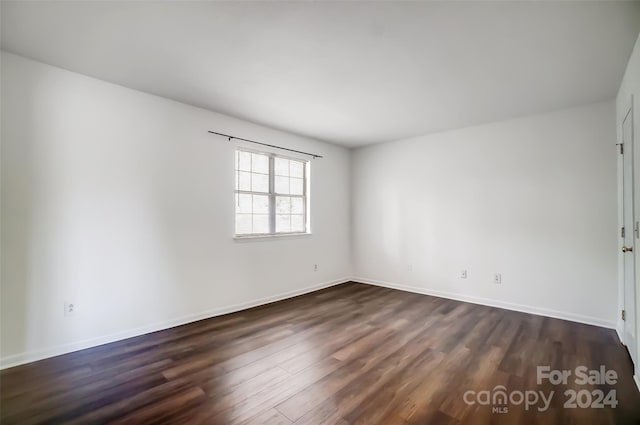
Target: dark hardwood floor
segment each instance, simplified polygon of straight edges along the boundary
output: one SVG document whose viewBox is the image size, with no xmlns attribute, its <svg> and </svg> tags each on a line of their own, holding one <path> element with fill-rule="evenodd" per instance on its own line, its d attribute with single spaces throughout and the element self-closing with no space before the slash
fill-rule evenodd
<svg viewBox="0 0 640 425">
<path fill-rule="evenodd" d="M 59 423 L 93 423 L 331 424 L 640 424 L 640 396 L 634 384 L 630 362 L 614 331 L 576 323 L 354 283 L 349 283 L 265 306 L 194 323 L 1 371 L 0 376 L 0 416 L 3 424 Z M 536 367 L 546 365 L 554 369 L 573 369 L 583 365 L 596 370 L 602 365 L 618 372 L 617 384 L 577 385 L 572 376 L 566 385 L 536 384 Z M 526 410 L 523 404 L 490 405 L 465 403 L 464 396 L 471 401 L 482 400 L 479 391 L 491 391 L 501 384 L 509 395 L 531 391 L 555 392 L 548 409 L 539 413 L 540 402 Z M 566 390 L 603 391 L 616 390 L 617 408 L 564 408 Z M 492 412 L 492 407 L 509 409 L 507 413 Z"/>
</svg>

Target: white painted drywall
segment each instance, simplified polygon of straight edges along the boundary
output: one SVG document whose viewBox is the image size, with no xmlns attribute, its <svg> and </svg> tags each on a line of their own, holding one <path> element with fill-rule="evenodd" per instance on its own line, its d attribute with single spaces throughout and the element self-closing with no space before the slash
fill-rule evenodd
<svg viewBox="0 0 640 425">
<path fill-rule="evenodd" d="M 1 357 L 4 366 L 109 341 L 303 291 L 346 278 L 350 275 L 349 200 L 349 150 L 277 131 L 56 68 L 2 52 L 2 210 Z M 234 241 L 233 143 L 208 134 L 209 129 L 325 155 L 311 164 L 311 221 L 313 236 L 250 241 Z M 77 303 L 76 317 L 63 317 L 64 301 Z"/>
<path fill-rule="evenodd" d="M 617 276 L 616 162 L 614 101 L 609 101 L 565 110 L 361 148 L 352 153 L 352 219 L 354 272 L 356 279 L 418 291 L 614 327 L 616 318 Z M 502 273 L 502 285 L 493 284 L 493 273 Z M 468 270 L 468 279 L 459 278 L 462 269 Z"/>
<path fill-rule="evenodd" d="M 351 152 L 332 145 L 287 134 L 3 53 L 2 58 L 2 207 L 1 361 L 5 366 L 110 341 L 306 291 L 347 278 L 352 273 L 363 281 L 609 326 L 616 322 L 616 170 L 614 102 L 608 102 L 368 147 Z M 233 144 L 205 133 L 211 129 L 323 154 L 325 158 L 312 162 L 312 236 L 246 242 L 233 240 Z M 64 301 L 77 303 L 77 316 L 63 317 Z M 502 285 L 491 283 L 495 272 L 502 273 Z M 461 269 L 468 270 L 468 279 L 459 279 Z"/>
<path fill-rule="evenodd" d="M 622 123 L 633 101 L 634 150 L 634 207 L 636 219 L 640 219 L 640 141 L 639 137 L 640 131 L 640 37 L 639 35 L 628 63 L 616 100 L 616 126 L 618 141 L 622 141 Z M 621 251 L 619 250 L 619 266 L 618 312 L 624 308 L 624 287 L 623 260 Z M 622 207 L 622 173 L 621 158 L 618 163 L 619 212 L 618 219 L 619 227 L 623 224 Z M 640 288 L 640 254 L 637 248 L 634 254 L 636 259 L 636 288 Z M 640 291 L 636 290 L 636 330 L 640 325 Z M 619 334 L 623 334 L 623 323 L 618 313 L 617 318 L 617 327 Z M 636 352 L 640 352 L 640 341 L 639 339 Z M 637 368 L 639 359 L 633 359 Z M 619 249 L 623 244 L 619 242 Z M 636 243 L 636 248 L 640 247 Z"/>
</svg>

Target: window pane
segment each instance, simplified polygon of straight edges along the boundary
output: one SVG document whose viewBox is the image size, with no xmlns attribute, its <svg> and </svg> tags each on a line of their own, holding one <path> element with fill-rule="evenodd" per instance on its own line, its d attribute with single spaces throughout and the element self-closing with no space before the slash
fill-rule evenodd
<svg viewBox="0 0 640 425">
<path fill-rule="evenodd" d="M 237 186 L 237 190 L 250 191 L 251 189 L 251 180 L 250 173 L 241 171 L 237 173 L 238 175 Z"/>
<path fill-rule="evenodd" d="M 269 214 L 269 199 L 268 195 L 253 195 L 253 214 Z"/>
<path fill-rule="evenodd" d="M 275 175 L 285 176 L 289 176 L 289 163 L 290 161 L 286 159 L 276 157 L 274 161 Z"/>
<path fill-rule="evenodd" d="M 251 154 L 248 152 L 238 151 L 238 162 L 236 166 L 238 170 L 247 171 L 251 171 Z"/>
<path fill-rule="evenodd" d="M 276 213 L 279 214 L 288 214 L 290 213 L 291 205 L 291 199 L 288 197 L 283 197 L 280 196 L 276 197 Z"/>
<path fill-rule="evenodd" d="M 251 190 L 257 192 L 269 192 L 269 176 L 262 174 L 251 173 L 251 179 L 252 177 L 251 186 Z"/>
<path fill-rule="evenodd" d="M 304 165 L 302 162 L 296 161 L 290 161 L 290 176 L 292 177 L 296 177 L 303 178 L 304 176 L 303 169 Z"/>
<path fill-rule="evenodd" d="M 294 214 L 302 214 L 304 213 L 303 204 L 303 199 L 301 198 L 297 198 L 293 197 L 295 198 L 291 198 L 291 213 Z"/>
<path fill-rule="evenodd" d="M 252 232 L 252 214 L 236 214 L 236 229 L 235 234 L 248 234 Z"/>
<path fill-rule="evenodd" d="M 267 155 L 252 153 L 252 170 L 254 173 L 258 173 L 269 174 L 269 158 Z"/>
<path fill-rule="evenodd" d="M 269 226 L 268 215 L 262 214 L 253 214 L 253 233 L 269 233 Z"/>
<path fill-rule="evenodd" d="M 305 182 L 306 162 L 301 160 L 291 160 L 266 154 L 236 150 L 234 154 L 235 162 L 235 184 L 236 188 L 235 201 L 235 234 L 241 235 L 302 232 L 306 231 L 305 214 Z"/>
<path fill-rule="evenodd" d="M 291 218 L 291 231 L 298 232 L 302 232 L 306 229 L 304 229 L 304 224 L 303 215 L 292 215 Z"/>
<path fill-rule="evenodd" d="M 248 214 L 252 213 L 252 206 L 251 195 L 245 194 L 236 194 L 236 213 L 248 213 Z"/>
<path fill-rule="evenodd" d="M 293 194 L 298 195 L 302 195 L 303 193 L 303 179 L 297 178 L 290 178 L 290 193 Z"/>
<path fill-rule="evenodd" d="M 277 215 L 276 218 L 276 232 L 290 232 L 291 230 L 290 219 L 290 215 Z"/>
<path fill-rule="evenodd" d="M 275 176 L 275 191 L 276 193 L 285 194 L 289 194 L 289 178 L 287 177 Z"/>
</svg>

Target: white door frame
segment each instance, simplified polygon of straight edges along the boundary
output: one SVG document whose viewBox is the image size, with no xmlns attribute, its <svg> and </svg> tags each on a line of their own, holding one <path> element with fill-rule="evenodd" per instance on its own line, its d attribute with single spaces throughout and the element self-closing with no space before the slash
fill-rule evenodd
<svg viewBox="0 0 640 425">
<path fill-rule="evenodd" d="M 632 96 L 630 104 L 620 123 L 621 147 L 623 154 L 621 164 L 621 172 L 622 194 L 621 198 L 622 224 L 625 234 L 621 236 L 621 248 L 625 246 L 633 248 L 634 252 L 620 253 L 621 257 L 622 275 L 621 298 L 622 304 L 620 310 L 626 310 L 626 317 L 622 324 L 621 340 L 626 346 L 637 369 L 638 343 L 638 332 L 636 316 L 638 313 L 637 309 L 638 289 L 638 275 L 636 268 L 638 261 L 638 252 L 640 245 L 635 243 L 640 236 L 636 216 L 636 202 L 640 200 L 636 193 L 639 188 L 635 183 L 635 159 L 638 155 L 634 141 L 633 102 Z M 631 261 L 630 271 L 633 277 L 631 290 L 627 292 L 627 274 L 629 270 L 626 265 L 626 261 Z M 631 185 L 632 190 L 627 196 L 631 196 L 630 206 L 625 207 L 625 195 L 626 185 Z M 631 132 L 630 137 L 625 138 L 625 123 L 630 119 Z M 625 209 L 627 214 L 631 213 L 631 219 L 625 219 Z M 630 309 L 626 307 L 630 305 L 634 306 Z"/>
</svg>

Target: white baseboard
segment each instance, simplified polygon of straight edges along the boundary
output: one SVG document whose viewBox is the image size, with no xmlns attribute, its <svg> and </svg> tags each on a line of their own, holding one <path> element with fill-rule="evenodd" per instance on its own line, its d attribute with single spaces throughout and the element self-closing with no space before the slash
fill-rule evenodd
<svg viewBox="0 0 640 425">
<path fill-rule="evenodd" d="M 313 292 L 325 288 L 349 282 L 350 277 L 322 283 L 299 289 L 243 303 L 236 304 L 228 307 L 214 309 L 161 322 L 116 333 L 57 346 L 35 351 L 16 354 L 0 358 L 0 370 L 60 355 L 109 343 L 194 322 L 200 320 L 231 313 Z"/>
<path fill-rule="evenodd" d="M 473 296 L 450 292 L 434 290 L 426 288 L 410 286 L 382 281 L 363 277 L 352 277 L 351 281 L 416 293 L 444 298 L 476 304 L 500 308 L 565 320 L 608 328 L 612 329 L 616 329 L 616 323 L 599 318 L 581 315 L 532 306 Z"/>
</svg>

